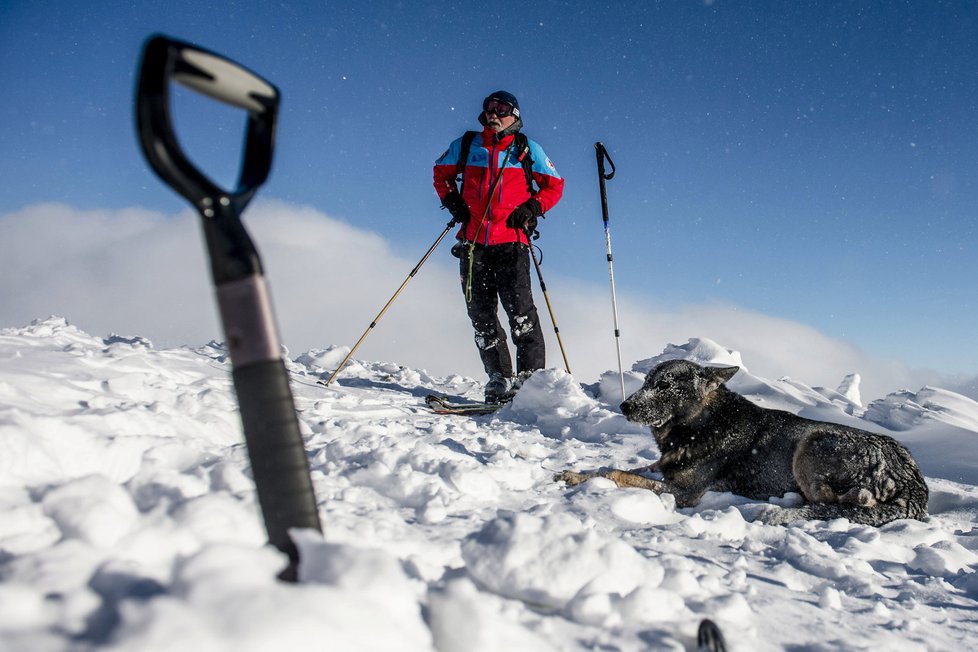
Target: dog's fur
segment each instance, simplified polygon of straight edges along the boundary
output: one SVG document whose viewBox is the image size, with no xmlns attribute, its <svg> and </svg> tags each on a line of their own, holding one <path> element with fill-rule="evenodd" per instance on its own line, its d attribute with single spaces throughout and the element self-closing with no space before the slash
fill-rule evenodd
<svg viewBox="0 0 978 652">
<path fill-rule="evenodd" d="M 695 506 L 706 491 L 729 492 L 762 501 L 791 492 L 800 493 L 808 503 L 798 508 L 768 508 L 759 517 L 766 523 L 785 524 L 798 519 L 826 520 L 844 517 L 855 523 L 877 526 L 901 518 L 923 519 L 926 515 L 928 488 L 910 452 L 893 438 L 847 426 L 806 419 L 785 411 L 764 409 L 723 386 L 740 368 L 704 367 L 685 360 L 671 360 L 658 365 L 647 375 L 644 385 L 620 406 L 627 419 L 650 426 L 662 456 L 653 466 L 630 471 L 604 470 L 593 473 L 564 472 L 554 477 L 572 486 L 595 476 L 608 477 L 619 486 L 640 487 L 674 495 L 679 508 Z M 661 472 L 663 480 L 655 480 L 639 473 L 652 470 Z"/>
</svg>

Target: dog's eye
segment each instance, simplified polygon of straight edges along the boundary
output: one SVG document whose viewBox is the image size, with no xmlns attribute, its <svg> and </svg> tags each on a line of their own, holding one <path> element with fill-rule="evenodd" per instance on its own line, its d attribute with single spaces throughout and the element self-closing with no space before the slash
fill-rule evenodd
<svg viewBox="0 0 978 652">
<path fill-rule="evenodd" d="M 662 380 L 657 383 L 656 382 L 655 389 L 658 390 L 667 390 L 670 386 L 668 382 L 664 380 Z"/>
</svg>

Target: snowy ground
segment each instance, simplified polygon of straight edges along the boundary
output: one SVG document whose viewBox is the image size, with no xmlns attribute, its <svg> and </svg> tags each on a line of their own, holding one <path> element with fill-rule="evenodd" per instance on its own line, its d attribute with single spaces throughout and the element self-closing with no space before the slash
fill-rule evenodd
<svg viewBox="0 0 978 652">
<path fill-rule="evenodd" d="M 795 379 L 768 380 L 741 372 L 730 386 L 760 404 L 889 433 L 910 446 L 929 481 L 931 516 L 927 522 L 901 521 L 877 529 L 838 521 L 774 527 L 749 522 L 760 505 L 729 494 L 712 494 L 697 508 L 676 510 L 669 496 L 615 488 L 602 479 L 571 489 L 551 482 L 555 471 L 645 464 L 658 456 L 650 436 L 614 410 L 617 375 L 578 381 L 555 369 L 536 373 L 511 405 L 492 417 L 439 417 L 426 412 L 421 398 L 430 391 L 477 398 L 479 382 L 463 377 L 436 378 L 397 365 L 354 362 L 328 390 L 315 383 L 346 351 L 309 351 L 289 363 L 326 537 L 301 532 L 303 583 L 288 586 L 273 579 L 283 560 L 264 540 L 223 351 L 219 346 L 157 350 L 139 337 L 94 337 L 54 318 L 0 333 L 0 651 L 105 650 L 160 651 L 373 650 L 476 652 L 511 650 L 693 650 L 698 621 L 708 617 L 721 624 L 731 650 L 973 650 L 978 633 L 978 403 L 935 388 L 896 394 L 863 407 L 853 378 L 837 390 L 811 389 Z M 750 362 L 703 339 L 636 364 L 627 381 L 635 389 L 645 369 L 668 356 L 749 367 Z"/>
</svg>

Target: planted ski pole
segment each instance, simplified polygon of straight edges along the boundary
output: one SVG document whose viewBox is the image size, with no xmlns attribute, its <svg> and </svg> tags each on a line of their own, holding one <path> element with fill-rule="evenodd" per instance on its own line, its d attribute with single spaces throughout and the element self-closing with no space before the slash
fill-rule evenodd
<svg viewBox="0 0 978 652">
<path fill-rule="evenodd" d="M 601 142 L 595 142 L 602 213 L 603 218 L 607 260 L 609 272 L 614 324 L 614 330 L 622 400 L 626 400 L 620 341 L 620 331 L 614 279 L 613 261 L 606 190 L 606 182 L 614 177 L 615 171 L 615 165 Z M 611 172 L 606 174 L 605 165 L 606 160 L 611 167 Z"/>
<path fill-rule="evenodd" d="M 570 375 L 571 371 L 566 353 L 546 286 L 541 269 L 541 265 L 536 254 L 534 245 L 530 243 L 530 251 L 537 275 L 554 330 L 562 356 L 567 373 Z"/>
<path fill-rule="evenodd" d="M 401 284 L 393 295 L 383 307 L 361 336 L 355 345 L 326 381 L 318 381 L 321 385 L 329 386 L 344 367 L 369 334 L 403 290 L 409 282 L 417 273 L 422 266 L 431 255 L 440 243 L 456 223 L 453 219 L 447 224 L 445 228 L 421 259 Z"/>
<path fill-rule="evenodd" d="M 270 543 L 288 555 L 289 563 L 279 577 L 290 582 L 297 580 L 298 551 L 288 532 L 292 527 L 322 530 L 303 443 L 259 254 L 239 217 L 268 175 L 272 159 L 279 94 L 275 86 L 234 62 L 191 44 L 157 35 L 145 42 L 136 95 L 136 118 L 139 141 L 150 166 L 163 181 L 193 204 L 200 214 L 220 316 L 232 364 L 232 376 L 261 511 Z M 170 115 L 169 94 L 171 81 L 248 113 L 244 153 L 237 188 L 230 192 L 217 186 L 187 159 L 176 138 Z"/>
</svg>

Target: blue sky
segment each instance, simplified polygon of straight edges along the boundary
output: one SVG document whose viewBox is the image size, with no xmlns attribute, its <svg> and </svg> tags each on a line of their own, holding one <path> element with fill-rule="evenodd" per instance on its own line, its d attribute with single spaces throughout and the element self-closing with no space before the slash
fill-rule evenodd
<svg viewBox="0 0 978 652">
<path fill-rule="evenodd" d="M 132 122 L 133 79 L 142 42 L 156 31 L 188 40 L 238 60 L 276 84 L 284 94 L 275 163 L 261 196 L 310 207 L 388 239 L 397 255 L 417 260 L 446 224 L 431 187 L 430 165 L 452 139 L 475 126 L 482 96 L 503 88 L 520 98 L 527 134 L 542 144 L 567 182 L 564 198 L 542 225 L 545 272 L 607 286 L 593 142 L 603 140 L 619 168 L 608 188 L 618 290 L 667 309 L 712 302 L 805 324 L 869 353 L 946 372 L 974 375 L 978 366 L 978 233 L 978 3 L 968 2 L 607 2 L 214 2 L 34 2 L 11 0 L 0 5 L 0 116 L 0 217 L 40 202 L 60 202 L 82 211 L 142 208 L 175 215 L 187 205 L 151 175 L 137 149 Z M 177 96 L 177 128 L 189 153 L 220 181 L 234 178 L 241 140 L 241 116 L 194 97 Z M 393 288 L 376 288 L 378 309 Z"/>
</svg>

